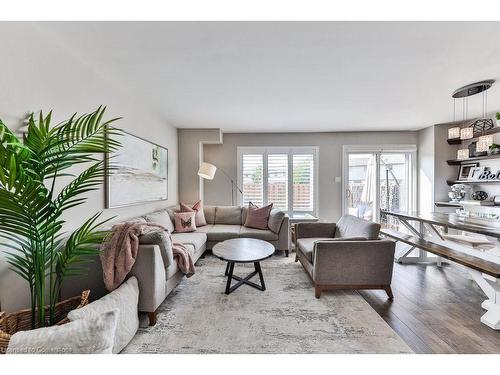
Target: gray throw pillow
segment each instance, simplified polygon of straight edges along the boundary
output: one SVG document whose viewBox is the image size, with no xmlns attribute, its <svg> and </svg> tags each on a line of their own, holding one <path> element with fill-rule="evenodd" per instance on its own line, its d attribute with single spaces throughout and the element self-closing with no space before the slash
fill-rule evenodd
<svg viewBox="0 0 500 375">
<path fill-rule="evenodd" d="M 68 314 L 68 318 L 72 321 L 91 318 L 91 317 L 98 316 L 104 312 L 114 309 L 119 309 L 119 314 L 112 352 L 115 354 L 120 352 L 132 339 L 136 333 L 139 327 L 138 308 L 139 291 L 137 279 L 135 277 L 131 277 L 119 287 L 105 296 L 79 309 L 75 309 Z"/>
<path fill-rule="evenodd" d="M 285 213 L 281 211 L 276 211 L 278 212 L 272 212 L 269 218 L 268 224 L 268 228 L 274 233 L 279 233 L 281 226 L 285 216 Z"/>
<path fill-rule="evenodd" d="M 95 315 L 87 319 L 76 320 L 63 325 L 18 332 L 11 337 L 7 350 L 7 354 L 111 354 L 113 346 L 115 333 L 117 325 L 119 310 L 115 309 L 104 313 Z"/>
<path fill-rule="evenodd" d="M 160 249 L 160 253 L 165 267 L 166 268 L 173 263 L 173 255 L 172 244 L 168 237 L 166 232 L 162 230 L 154 231 L 139 236 L 139 244 L 158 245 Z"/>
</svg>

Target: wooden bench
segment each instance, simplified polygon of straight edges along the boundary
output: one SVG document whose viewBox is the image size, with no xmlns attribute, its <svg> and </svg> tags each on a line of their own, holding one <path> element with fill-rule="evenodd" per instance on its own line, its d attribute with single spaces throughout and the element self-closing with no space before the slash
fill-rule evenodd
<svg viewBox="0 0 500 375">
<path fill-rule="evenodd" d="M 455 250 L 414 236 L 402 233 L 386 228 L 382 228 L 380 231 L 381 234 L 387 237 L 427 251 L 441 257 L 465 266 L 496 278 L 500 278 L 500 264 L 496 263 Z"/>
</svg>

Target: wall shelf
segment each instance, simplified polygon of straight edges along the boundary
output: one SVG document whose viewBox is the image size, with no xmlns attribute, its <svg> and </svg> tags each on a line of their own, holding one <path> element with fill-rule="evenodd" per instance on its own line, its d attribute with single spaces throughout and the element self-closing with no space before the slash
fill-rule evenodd
<svg viewBox="0 0 500 375">
<path fill-rule="evenodd" d="M 494 155 L 490 155 L 475 157 L 473 157 L 465 159 L 459 159 L 447 160 L 447 164 L 450 165 L 458 165 L 463 164 L 468 162 L 472 162 L 482 160 L 495 159 L 500 158 L 500 154 L 496 154 Z"/>
<path fill-rule="evenodd" d="M 487 207 L 500 208 L 500 206 L 495 205 L 491 200 L 480 201 L 470 200 L 463 200 L 458 202 L 446 201 L 436 201 L 435 204 L 436 207 L 446 207 L 459 208 L 465 206 L 476 206 Z"/>
<path fill-rule="evenodd" d="M 464 142 L 469 142 L 479 138 L 480 136 L 487 135 L 495 134 L 500 132 L 500 127 L 495 127 L 493 128 L 485 131 L 480 134 L 475 135 L 474 137 L 470 139 L 462 140 L 459 138 L 447 139 L 448 144 L 452 145 L 453 144 L 460 144 Z"/>
<path fill-rule="evenodd" d="M 472 180 L 474 181 L 468 180 L 447 180 L 447 184 L 450 186 L 456 184 L 500 184 L 500 180 Z"/>
</svg>

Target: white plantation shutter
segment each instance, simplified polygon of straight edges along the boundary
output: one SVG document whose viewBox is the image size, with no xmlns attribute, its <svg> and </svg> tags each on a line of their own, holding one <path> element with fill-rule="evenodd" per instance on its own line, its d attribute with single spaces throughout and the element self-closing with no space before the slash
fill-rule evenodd
<svg viewBox="0 0 500 375">
<path fill-rule="evenodd" d="M 268 198 L 266 204 L 274 203 L 272 207 L 283 211 L 288 211 L 288 154 L 269 154 L 267 158 L 267 181 L 268 189 L 267 194 Z"/>
<path fill-rule="evenodd" d="M 307 211 L 312 212 L 314 209 L 314 154 L 293 154 L 293 211 Z"/>
<path fill-rule="evenodd" d="M 263 183 L 264 179 L 263 172 L 264 166 L 262 154 L 244 154 L 242 157 L 242 179 L 243 203 L 246 207 L 250 201 L 258 206 L 262 206 L 264 202 Z"/>
<path fill-rule="evenodd" d="M 318 149 L 314 147 L 238 147 L 238 183 L 243 190 L 242 204 L 247 206 L 250 201 L 260 207 L 272 203 L 274 208 L 286 212 L 290 215 L 308 213 L 317 214 L 314 192 L 317 179 L 315 171 L 315 166 Z"/>
</svg>

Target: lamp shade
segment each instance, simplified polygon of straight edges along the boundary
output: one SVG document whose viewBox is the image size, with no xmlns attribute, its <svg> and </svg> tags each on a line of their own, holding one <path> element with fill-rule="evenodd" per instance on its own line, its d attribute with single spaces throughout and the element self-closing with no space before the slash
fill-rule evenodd
<svg viewBox="0 0 500 375">
<path fill-rule="evenodd" d="M 460 139 L 465 140 L 473 138 L 474 134 L 474 129 L 471 127 L 465 127 L 460 130 Z"/>
<path fill-rule="evenodd" d="M 200 167 L 198 173 L 199 176 L 205 179 L 211 180 L 214 178 L 217 168 L 213 165 L 209 163 L 203 162 Z"/>
<path fill-rule="evenodd" d="M 460 138 L 460 127 L 453 127 L 448 129 L 448 139 L 455 139 Z"/>
</svg>

